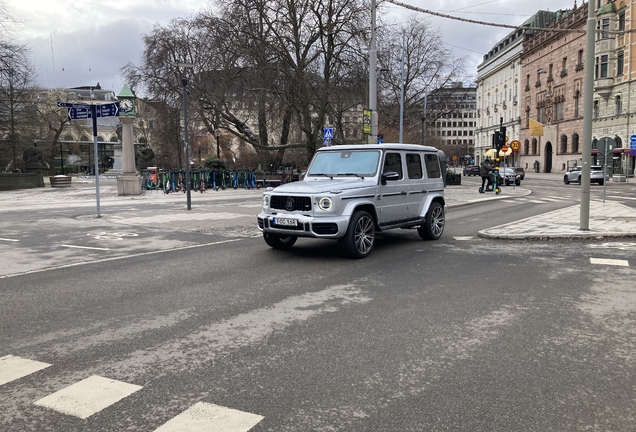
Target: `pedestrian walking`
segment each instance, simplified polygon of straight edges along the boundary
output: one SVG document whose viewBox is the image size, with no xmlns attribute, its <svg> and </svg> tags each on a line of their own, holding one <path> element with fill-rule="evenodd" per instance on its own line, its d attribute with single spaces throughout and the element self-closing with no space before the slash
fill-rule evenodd
<svg viewBox="0 0 636 432">
<path fill-rule="evenodd" d="M 481 189 L 487 191 L 492 191 L 492 181 L 490 177 L 491 172 L 493 169 L 489 156 L 488 158 L 487 156 L 480 166 L 480 175 L 482 179 L 482 184 Z"/>
</svg>

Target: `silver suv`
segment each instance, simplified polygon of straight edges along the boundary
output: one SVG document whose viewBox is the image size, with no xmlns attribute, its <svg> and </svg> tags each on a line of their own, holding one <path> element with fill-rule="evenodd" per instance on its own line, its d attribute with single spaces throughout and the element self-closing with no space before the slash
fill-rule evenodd
<svg viewBox="0 0 636 432">
<path fill-rule="evenodd" d="M 594 165 L 590 167 L 590 183 L 597 183 L 602 186 L 606 179 L 604 179 L 603 167 L 598 165 Z M 581 184 L 581 178 L 582 166 L 576 166 L 570 170 L 565 173 L 564 178 L 564 183 L 567 184 L 574 182 Z"/>
<path fill-rule="evenodd" d="M 299 237 L 337 239 L 344 254 L 353 258 L 363 258 L 369 255 L 373 247 L 376 233 L 396 228 L 417 228 L 420 238 L 434 240 L 441 238 L 445 224 L 444 184 L 440 159 L 445 159 L 443 153 L 432 147 L 407 144 L 363 144 L 323 147 L 316 152 L 302 181 L 282 185 L 276 188 L 267 188 L 262 197 L 262 211 L 258 216 L 258 227 L 262 232 L 266 243 L 274 249 L 290 249 Z"/>
</svg>

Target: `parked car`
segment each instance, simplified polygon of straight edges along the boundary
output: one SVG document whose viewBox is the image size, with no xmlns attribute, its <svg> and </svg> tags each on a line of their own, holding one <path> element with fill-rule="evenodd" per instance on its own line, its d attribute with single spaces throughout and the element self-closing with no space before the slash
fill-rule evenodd
<svg viewBox="0 0 636 432">
<path fill-rule="evenodd" d="M 521 179 L 520 174 L 512 168 L 500 168 L 499 170 L 500 176 L 504 178 L 504 184 L 507 186 L 513 184 L 520 187 Z"/>
<path fill-rule="evenodd" d="M 441 237 L 445 224 L 445 201 L 441 162 L 446 156 L 433 147 L 407 144 L 366 144 L 321 147 L 315 154 L 302 181 L 282 185 L 276 188 L 267 188 L 262 197 L 262 210 L 257 217 L 258 228 L 263 233 L 264 241 L 274 249 L 290 249 L 299 237 L 307 237 L 338 240 L 342 253 L 353 258 L 363 258 L 369 255 L 374 245 L 376 233 L 398 228 L 416 228 L 421 239 L 436 240 Z"/>
<path fill-rule="evenodd" d="M 517 167 L 515 168 L 515 172 L 516 172 L 520 175 L 520 179 L 523 180 L 524 180 L 525 176 L 525 169 L 521 167 Z"/>
<path fill-rule="evenodd" d="M 601 166 L 595 165 L 590 167 L 590 183 L 598 183 L 599 185 L 603 185 L 605 181 L 603 174 L 603 167 Z M 582 167 L 577 166 L 565 173 L 564 178 L 564 183 L 567 184 L 574 182 L 581 184 L 581 175 Z"/>
<path fill-rule="evenodd" d="M 470 166 L 465 166 L 463 170 L 463 175 L 465 176 L 469 176 L 473 175 L 476 176 L 480 176 L 480 167 L 477 165 L 468 165 Z"/>
</svg>

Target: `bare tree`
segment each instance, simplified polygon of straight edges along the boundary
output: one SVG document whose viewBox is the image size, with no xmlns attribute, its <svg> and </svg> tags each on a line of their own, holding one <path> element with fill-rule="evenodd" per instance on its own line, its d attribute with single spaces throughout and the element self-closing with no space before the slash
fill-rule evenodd
<svg viewBox="0 0 636 432">
<path fill-rule="evenodd" d="M 428 21 L 411 16 L 403 25 L 388 24 L 380 28 L 378 33 L 379 45 L 378 60 L 381 65 L 381 71 L 378 78 L 379 98 L 378 109 L 382 123 L 380 127 L 388 131 L 390 136 L 398 138 L 401 90 L 403 34 L 405 39 L 404 62 L 404 127 L 405 137 L 413 142 L 420 142 L 421 120 L 425 94 L 457 80 L 463 74 L 462 59 L 453 59 L 444 47 L 440 30 L 432 28 Z M 429 123 L 436 120 L 426 118 Z"/>
<path fill-rule="evenodd" d="M 22 151 L 33 143 L 34 133 L 32 126 L 33 109 L 31 97 L 34 83 L 34 71 L 30 63 L 28 49 L 24 46 L 7 43 L 0 43 L 0 136 L 1 142 L 0 153 L 3 157 L 3 166 L 9 159 L 14 169 L 18 165 Z"/>
</svg>

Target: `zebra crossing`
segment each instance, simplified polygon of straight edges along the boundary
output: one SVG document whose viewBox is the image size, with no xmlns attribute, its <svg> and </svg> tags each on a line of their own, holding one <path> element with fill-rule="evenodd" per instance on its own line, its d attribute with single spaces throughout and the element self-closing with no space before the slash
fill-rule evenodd
<svg viewBox="0 0 636 432">
<path fill-rule="evenodd" d="M 141 385 L 124 382 L 96 375 L 92 375 L 33 402 L 33 405 L 41 407 L 63 414 L 79 418 L 84 420 L 115 404 L 123 401 L 131 395 L 143 389 Z M 185 430 L 195 432 L 211 431 L 226 432 L 247 432 L 265 418 L 259 415 L 205 402 L 197 402 L 156 429 L 155 432 L 176 432 Z M 48 368 L 51 364 L 11 355 L 0 357 L 0 387 Z"/>
</svg>

